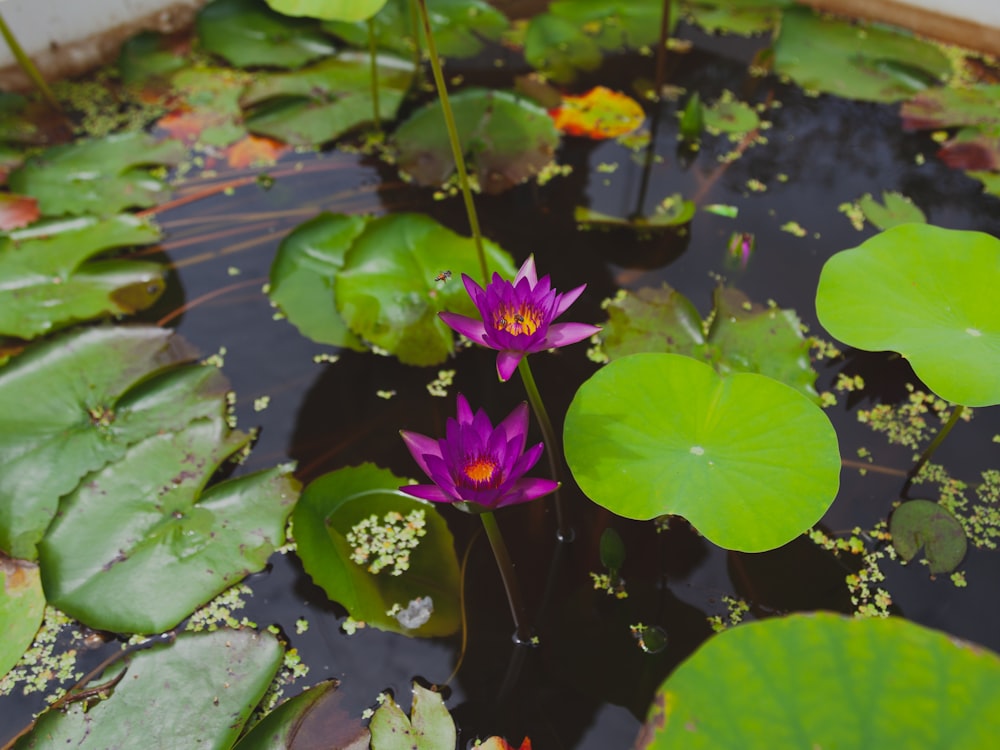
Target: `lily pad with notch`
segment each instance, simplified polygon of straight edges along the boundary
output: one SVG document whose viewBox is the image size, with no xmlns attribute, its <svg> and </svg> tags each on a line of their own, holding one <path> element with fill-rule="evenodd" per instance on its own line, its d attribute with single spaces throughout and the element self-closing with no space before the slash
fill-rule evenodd
<svg viewBox="0 0 1000 750">
<path fill-rule="evenodd" d="M 868 351 L 896 351 L 909 361 L 918 377 L 941 398 L 971 407 L 1000 404 L 1000 382 L 995 375 L 1000 369 L 1000 308 L 995 303 L 996 279 L 1000 271 L 1000 240 L 988 234 L 912 223 L 895 226 L 865 241 L 860 246 L 839 252 L 828 260 L 821 271 L 816 297 L 817 318 L 830 334 L 848 345 Z"/>
<path fill-rule="evenodd" d="M 0 630 L 5 636 L 0 641 L 0 679 L 21 659 L 27 648 L 31 645 L 42 622 L 46 603 L 40 580 L 38 566 L 27 561 L 10 558 L 0 553 Z"/>
<path fill-rule="evenodd" d="M 786 747 L 918 747 L 930 750 L 990 746 L 1000 729 L 1000 657 L 987 650 L 900 618 L 851 618 L 821 612 L 772 618 L 731 628 L 708 640 L 667 678 L 656 694 L 636 747 L 645 750 L 704 748 L 726 750 Z"/>
<path fill-rule="evenodd" d="M 802 393 L 765 375 L 738 371 L 719 376 L 709 365 L 679 354 L 639 353 L 612 360 L 579 387 L 566 415 L 563 437 L 567 462 L 582 491 L 597 504 L 625 518 L 644 520 L 667 514 L 683 515 L 710 541 L 724 548 L 754 553 L 786 544 L 816 523 L 837 496 L 841 464 L 837 435 L 825 413 Z"/>
<path fill-rule="evenodd" d="M 497 42 L 509 25 L 506 16 L 496 8 L 483 0 L 427 0 L 430 23 L 435 45 L 439 56 L 462 58 L 474 56 L 483 50 L 486 42 Z M 383 9 L 372 19 L 375 42 L 378 48 L 404 55 L 412 55 L 415 49 L 412 0 L 388 0 Z M 370 43 L 368 22 L 326 22 L 322 28 L 356 47 L 366 47 Z"/>
<path fill-rule="evenodd" d="M 422 637 L 452 634 L 460 625 L 458 563 L 451 534 L 445 522 L 433 505 L 401 493 L 397 488 L 407 481 L 369 463 L 355 467 L 347 467 L 325 475 L 306 486 L 292 516 L 298 552 L 306 571 L 328 596 L 346 609 L 352 618 L 384 630 Z"/>
<path fill-rule="evenodd" d="M 967 549 L 967 538 L 961 523 L 941 504 L 924 499 L 913 499 L 905 502 L 895 509 L 889 519 L 889 527 L 894 548 L 905 562 L 913 560 L 922 547 L 932 575 L 953 572 L 964 559 Z"/>
<path fill-rule="evenodd" d="M 858 205 L 867 220 L 881 231 L 903 223 L 926 223 L 926 217 L 920 208 L 916 206 L 910 198 L 895 191 L 883 191 L 881 205 L 871 194 L 867 194 L 858 200 Z"/>
<path fill-rule="evenodd" d="M 53 147 L 30 159 L 10 174 L 8 181 L 11 191 L 36 197 L 43 216 L 51 216 L 91 214 L 106 217 L 130 207 L 148 207 L 154 205 L 168 194 L 167 184 L 152 175 L 147 167 L 151 165 L 176 165 L 186 156 L 187 150 L 181 143 L 172 140 L 158 141 L 143 132 L 132 132 L 81 141 Z"/>
<path fill-rule="evenodd" d="M 817 374 L 809 361 L 809 341 L 803 336 L 798 317 L 793 311 L 751 303 L 740 290 L 720 286 L 715 288 L 712 311 L 704 322 L 692 302 L 665 283 L 661 288 L 643 288 L 633 292 L 622 292 L 607 305 L 609 319 L 600 334 L 600 342 L 604 352 L 611 360 L 639 352 L 664 352 L 685 354 L 712 365 L 719 373 L 738 372 L 756 372 L 776 379 L 794 388 L 815 402 L 820 401 L 814 385 Z"/>
<path fill-rule="evenodd" d="M 45 222 L 0 236 L 0 335 L 30 339 L 82 321 L 114 315 L 127 315 L 148 308 L 160 297 L 165 288 L 164 267 L 156 262 L 97 257 L 117 248 L 156 242 L 161 236 L 158 228 L 146 220 L 125 214 L 103 219 L 89 217 Z"/>
<path fill-rule="evenodd" d="M 411 718 L 407 717 L 391 695 L 376 710 L 371 720 L 372 746 L 378 750 L 437 750 L 454 747 L 457 740 L 456 727 L 440 693 L 426 688 L 414 681 L 411 711 Z"/>
<path fill-rule="evenodd" d="M 502 192 L 523 182 L 536 175 L 552 162 L 561 138 L 547 112 L 535 104 L 510 92 L 471 88 L 452 95 L 451 101 L 462 150 L 481 189 L 490 194 Z M 440 103 L 434 102 L 421 108 L 397 128 L 392 138 L 400 171 L 419 185 L 440 186 L 450 178 L 455 168 Z"/>
<path fill-rule="evenodd" d="M 352 129 L 373 121 L 374 107 L 372 97 L 370 59 L 366 54 L 346 52 L 293 72 L 261 75 L 245 89 L 241 99 L 247 128 L 253 132 L 282 140 L 293 145 L 322 145 Z M 387 55 L 377 55 L 380 116 L 392 119 L 409 89 L 415 75 L 412 61 Z"/>
<path fill-rule="evenodd" d="M 783 10 L 794 5 L 793 0 L 692 0 L 684 4 L 684 9 L 693 21 L 707 31 L 713 33 L 723 33 L 746 36 L 771 32 L 779 26 Z"/>
<path fill-rule="evenodd" d="M 267 0 L 269 6 L 277 12 L 287 16 L 306 16 L 312 18 L 328 20 L 357 21 L 364 21 L 379 13 L 386 4 L 386 0 Z"/>
</svg>

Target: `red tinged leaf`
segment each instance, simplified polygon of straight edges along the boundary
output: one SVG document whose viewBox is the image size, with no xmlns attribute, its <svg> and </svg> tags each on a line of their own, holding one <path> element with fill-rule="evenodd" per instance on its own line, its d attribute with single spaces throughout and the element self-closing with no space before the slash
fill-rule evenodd
<svg viewBox="0 0 1000 750">
<path fill-rule="evenodd" d="M 588 137 L 597 140 L 609 139 L 632 132 L 641 126 L 645 117 L 644 111 L 637 101 L 626 95 L 599 85 L 581 96 L 564 96 L 561 106 L 550 111 L 557 129 L 568 135 Z"/>
<path fill-rule="evenodd" d="M 938 157 L 949 166 L 956 169 L 993 171 L 1000 170 L 1000 138 L 989 138 L 985 136 L 980 136 L 970 140 L 953 140 L 945 143 L 938 152 Z"/>
<path fill-rule="evenodd" d="M 156 125 L 172 137 L 188 145 L 197 142 L 203 132 L 212 127 L 223 125 L 231 120 L 228 114 L 200 108 L 194 110 L 183 108 L 170 113 L 161 118 Z"/>
<path fill-rule="evenodd" d="M 248 135 L 227 149 L 227 159 L 229 166 L 236 168 L 242 168 L 254 166 L 267 166 L 275 164 L 278 158 L 290 147 L 286 144 L 270 138 Z"/>
<path fill-rule="evenodd" d="M 12 194 L 0 194 L 0 229 L 5 231 L 22 228 L 29 225 L 40 217 L 40 212 L 35 198 L 28 196 Z"/>
</svg>

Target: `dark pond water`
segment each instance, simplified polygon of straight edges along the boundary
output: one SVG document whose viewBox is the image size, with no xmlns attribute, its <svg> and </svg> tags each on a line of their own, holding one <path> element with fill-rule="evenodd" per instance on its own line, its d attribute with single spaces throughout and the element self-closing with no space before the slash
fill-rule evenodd
<svg viewBox="0 0 1000 750">
<path fill-rule="evenodd" d="M 896 107 L 809 96 L 772 78 L 748 78 L 745 70 L 754 45 L 710 39 L 688 28 L 697 50 L 674 60 L 669 80 L 713 100 L 726 88 L 748 101 L 781 103 L 768 111 L 767 140 L 724 168 L 716 158 L 734 145 L 709 136 L 695 157 L 678 156 L 674 104 L 665 103 L 654 147 L 663 160 L 653 165 L 643 194 L 643 162 L 615 143 L 568 139 L 558 159 L 574 168 L 570 176 L 477 200 L 484 232 L 521 261 L 531 253 L 560 290 L 587 283 L 571 319 L 599 323 L 606 318 L 600 302 L 617 291 L 670 283 L 707 314 L 719 274 L 758 302 L 772 299 L 818 332 L 813 299 L 822 262 L 874 233 L 854 229 L 837 207 L 870 191 L 897 190 L 911 197 L 935 225 L 1000 233 L 1000 201 L 982 195 L 979 184 L 935 161 L 936 144 L 926 135 L 902 133 Z M 555 520 L 544 502 L 499 512 L 541 645 L 533 649 L 517 649 L 499 576 L 477 519 L 444 509 L 461 557 L 472 544 L 464 586 L 469 638 L 459 672 L 448 684 L 448 703 L 465 741 L 497 732 L 515 741 L 529 734 L 536 749 L 604 750 L 630 747 L 657 684 L 712 633 L 707 616 L 728 614 L 723 596 L 743 597 L 755 618 L 802 609 L 853 612 L 842 563 L 804 538 L 773 552 L 750 555 L 721 551 L 678 519 L 667 531 L 613 517 L 568 487 L 577 541 L 555 548 Z M 418 472 L 397 434 L 400 428 L 440 435 L 458 392 L 502 415 L 524 398 L 517 382 L 498 384 L 492 352 L 466 349 L 442 368 L 413 368 L 378 355 L 341 352 L 339 362 L 314 362 L 314 355 L 333 352 L 307 340 L 274 313 L 261 290 L 278 244 L 289 229 L 320 210 L 351 212 L 426 211 L 461 233 L 468 231 L 458 198 L 443 202 L 400 183 L 391 168 L 363 157 L 334 153 L 286 156 L 269 191 L 251 183 L 159 214 L 168 237 L 163 250 L 175 269 L 167 296 L 143 317 L 155 321 L 164 318 L 206 355 L 225 347 L 225 370 L 238 396 L 236 410 L 240 427 L 261 426 L 260 438 L 243 472 L 294 459 L 303 483 L 339 467 L 371 461 L 406 476 Z M 366 628 L 349 637 L 339 629 L 345 613 L 312 584 L 294 555 L 275 554 L 267 570 L 252 577 L 247 615 L 261 625 L 278 624 L 310 669 L 300 686 L 339 677 L 345 708 L 357 717 L 387 687 L 407 704 L 411 679 L 444 684 L 462 656 L 461 638 L 415 640 Z M 821 524 L 832 532 L 867 527 L 887 516 L 909 466 L 910 450 L 894 447 L 857 422 L 856 411 L 878 401 L 897 403 L 916 380 L 906 363 L 889 355 L 846 352 L 846 358 L 819 367 L 818 391 L 831 390 L 839 372 L 862 375 L 869 387 L 830 409 L 845 460 L 856 462 L 858 447 L 870 449 L 876 469 L 863 476 L 848 463 L 843 472 L 841 493 Z M 1000 651 L 1000 615 L 992 595 L 997 583 L 997 553 L 972 549 L 963 565 L 970 586 L 958 589 L 944 575 L 932 581 L 922 565 L 882 564 L 895 613 Z M 652 206 L 676 191 L 699 202 L 738 205 L 737 221 L 699 211 L 687 234 L 641 239 L 626 231 L 578 231 L 571 217 L 576 204 L 623 216 Z M 973 481 L 995 463 L 998 410 L 978 409 L 971 423 L 961 423 L 936 457 L 958 478 Z M 581 381 L 596 369 L 582 344 L 531 360 L 540 389 L 557 424 Z M 598 538 L 610 525 L 626 542 L 628 599 L 615 600 L 593 590 L 588 571 L 599 571 Z M 634 56 L 612 60 L 600 77 L 623 86 L 640 71 L 652 76 L 652 59 Z M 733 230 L 754 233 L 758 247 L 744 271 L 727 264 L 726 242 Z M 40 705 L 13 696 L 1 702 L 5 739 Z M 668 644 L 659 654 L 641 651 L 628 626 L 638 622 L 663 628 Z M 440 369 L 456 370 L 447 398 L 432 397 L 426 389 Z M 802 238 L 781 229 L 791 220 L 808 231 Z M 309 630 L 297 635 L 297 619 L 308 618 Z M 271 397 L 265 411 L 253 409 L 261 396 Z M 762 193 L 748 188 L 750 179 L 767 185 Z M 598 166 L 618 164 L 610 175 Z M 189 183 L 181 192 L 207 187 Z"/>
</svg>

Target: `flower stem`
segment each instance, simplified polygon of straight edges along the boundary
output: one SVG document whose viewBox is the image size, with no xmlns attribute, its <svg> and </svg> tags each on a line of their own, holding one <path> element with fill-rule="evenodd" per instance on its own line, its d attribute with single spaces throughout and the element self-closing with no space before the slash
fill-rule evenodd
<svg viewBox="0 0 1000 750">
<path fill-rule="evenodd" d="M 33 83 L 50 107 L 55 111 L 62 114 L 63 110 L 44 78 L 30 57 L 26 54 L 1 14 L 0 17 L 0 33 L 6 42 L 18 64 Z"/>
<path fill-rule="evenodd" d="M 911 470 L 903 491 L 904 496 L 905 496 L 913 482 L 930 459 L 939 446 L 960 418 L 965 408 L 964 405 L 957 404 L 949 418 L 932 441 L 924 450 Z"/>
<path fill-rule="evenodd" d="M 440 62 L 432 34 L 426 0 L 415 0 L 420 13 L 426 39 L 428 52 L 435 83 L 442 109 L 465 206 L 477 254 L 484 285 L 489 283 L 489 276 L 480 228 L 470 186 L 463 153 Z"/>
<path fill-rule="evenodd" d="M 368 19 L 368 28 L 371 86 L 371 93 L 373 108 L 373 118 L 376 131 L 381 133 L 378 79 L 377 50 L 375 34 L 374 16 Z"/>
<path fill-rule="evenodd" d="M 493 512 L 487 511 L 480 514 L 484 528 L 488 538 L 502 578 L 515 627 L 514 639 L 517 644 L 527 645 L 531 644 L 531 637 L 526 620 L 524 606 L 520 591 L 507 548 Z"/>
<path fill-rule="evenodd" d="M 542 432 L 552 478 L 561 484 L 561 473 L 556 456 L 556 436 L 541 397 L 528 362 L 528 358 L 524 355 L 517 366 L 528 397 Z M 558 488 L 554 493 L 557 522 L 557 539 L 562 542 L 571 542 L 575 538 L 575 533 L 566 513 L 560 490 Z"/>
</svg>

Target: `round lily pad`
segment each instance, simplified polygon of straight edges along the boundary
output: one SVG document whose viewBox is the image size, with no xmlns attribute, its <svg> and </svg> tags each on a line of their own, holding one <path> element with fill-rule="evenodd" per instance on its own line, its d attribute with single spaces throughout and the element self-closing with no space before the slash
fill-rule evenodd
<svg viewBox="0 0 1000 750">
<path fill-rule="evenodd" d="M 834 336 L 852 347 L 871 351 L 894 350 L 909 360 L 915 372 L 937 395 L 952 402 L 972 406 L 1000 404 L 1000 315 L 996 300 L 996 281 L 1000 273 L 1000 240 L 985 233 L 947 229 L 921 224 L 904 224 L 892 228 L 830 258 L 821 272 L 816 298 L 817 314 L 822 325 Z"/>
<path fill-rule="evenodd" d="M 902 559 L 909 563 L 923 546 L 931 574 L 947 573 L 955 570 L 964 558 L 967 550 L 967 538 L 961 523 L 944 507 L 938 503 L 923 499 L 914 499 L 904 503 L 891 514 L 890 529 L 894 546 Z"/>
<path fill-rule="evenodd" d="M 4 675 L 18 662 L 25 650 L 32 642 L 43 619 L 45 603 L 37 565 L 21 560 L 12 559 L 0 554 L 0 630 L 5 636 L 0 641 L 0 678 Z"/>
<path fill-rule="evenodd" d="M 1000 656 L 899 618 L 853 619 L 827 613 L 764 620 L 732 628 L 708 640 L 663 683 L 655 697 L 646 723 L 635 746 L 644 750 L 707 748 L 714 750 L 769 748 L 991 748 L 1000 729 Z"/>
<path fill-rule="evenodd" d="M 784 545 L 818 521 L 835 498 L 839 485 L 840 457 L 836 433 L 823 411 L 798 391 L 764 375 L 735 372 L 721 377 L 708 365 L 682 355 L 642 353 L 612 361 L 581 386 L 567 412 L 564 431 L 566 459 L 580 488 L 596 503 L 622 516 L 643 520 L 666 514 L 681 514 L 718 546 L 741 551 L 762 551 Z"/>
</svg>

